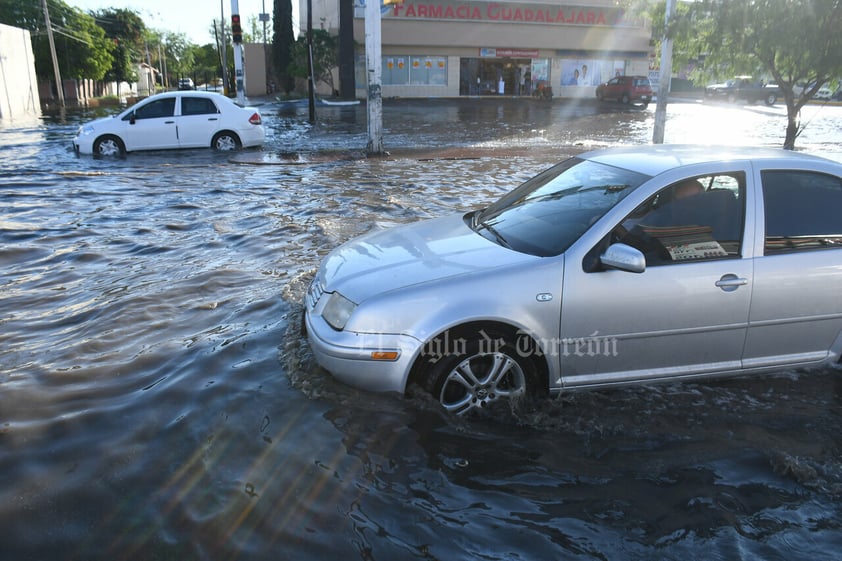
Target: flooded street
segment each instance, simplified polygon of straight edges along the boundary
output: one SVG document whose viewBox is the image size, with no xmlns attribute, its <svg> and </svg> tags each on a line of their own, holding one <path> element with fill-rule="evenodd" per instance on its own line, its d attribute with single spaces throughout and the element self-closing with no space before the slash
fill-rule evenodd
<svg viewBox="0 0 842 561">
<path fill-rule="evenodd" d="M 842 384 L 839 370 L 570 394 L 547 402 L 527 417 L 499 419 L 447 418 L 425 395 L 387 396 L 350 390 L 315 366 L 300 330 L 303 293 L 321 258 L 341 242 L 370 230 L 483 206 L 551 164 L 586 148 L 651 142 L 654 111 L 586 103 L 464 99 L 384 102 L 384 144 L 391 157 L 360 158 L 367 141 L 365 107 L 317 107 L 317 123 L 307 123 L 307 107 L 260 106 L 268 132 L 265 148 L 232 155 L 207 151 L 134 153 L 121 161 L 74 156 L 70 142 L 79 124 L 95 114 L 78 111 L 0 128 L 0 560 L 396 560 L 693 559 L 836 560 L 842 547 Z M 669 105 L 666 143 L 782 145 L 784 107 L 707 105 L 688 101 Z M 842 107 L 809 106 L 802 117 L 809 127 L 797 141 L 798 149 L 842 161 Z"/>
</svg>

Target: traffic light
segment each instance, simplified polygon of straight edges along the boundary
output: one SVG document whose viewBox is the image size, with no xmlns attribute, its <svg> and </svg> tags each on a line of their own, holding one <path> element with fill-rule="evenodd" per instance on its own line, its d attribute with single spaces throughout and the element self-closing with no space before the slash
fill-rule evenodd
<svg viewBox="0 0 842 561">
<path fill-rule="evenodd" d="M 242 30 L 240 16 L 239 14 L 234 14 L 231 16 L 232 26 L 232 39 L 234 43 L 238 44 L 242 43 Z"/>
</svg>

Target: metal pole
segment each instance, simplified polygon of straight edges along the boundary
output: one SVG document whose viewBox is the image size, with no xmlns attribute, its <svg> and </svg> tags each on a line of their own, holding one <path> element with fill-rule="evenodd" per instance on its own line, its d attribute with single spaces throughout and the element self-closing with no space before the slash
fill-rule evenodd
<svg viewBox="0 0 842 561">
<path fill-rule="evenodd" d="M 315 122 L 315 95 L 313 54 L 312 35 L 313 37 L 312 22 L 312 0 L 307 0 L 307 36 L 308 58 L 308 84 L 309 120 L 310 124 Z"/>
<path fill-rule="evenodd" d="M 65 101 L 63 89 L 63 85 L 58 64 L 52 28 L 46 0 L 42 0 L 42 5 L 45 17 L 45 22 L 47 30 L 49 44 L 51 52 L 52 60 L 60 106 L 65 108 Z"/>
<path fill-rule="evenodd" d="M 656 107 L 654 128 L 653 131 L 653 144 L 663 144 L 665 131 L 667 100 L 670 92 L 673 42 L 671 38 L 669 29 L 673 11 L 674 0 L 666 0 L 665 29 L 662 45 L 659 84 L 658 97 Z"/>
<path fill-rule="evenodd" d="M 227 41 L 225 33 L 225 20 L 223 4 L 224 0 L 220 0 L 221 20 L 220 27 L 221 25 L 221 51 L 222 63 L 223 93 L 224 95 L 228 95 L 229 87 L 229 82 L 227 60 Z"/>
<path fill-rule="evenodd" d="M 245 77 L 243 65 L 243 51 L 242 44 L 235 41 L 233 46 L 234 52 L 234 58 L 237 101 L 241 104 L 245 104 Z M 231 0 L 231 5 L 232 15 L 236 14 L 239 15 L 238 0 Z"/>
<path fill-rule="evenodd" d="M 263 0 L 262 9 L 260 16 L 263 25 L 264 62 L 265 76 L 264 75 L 266 93 L 270 94 L 269 73 L 269 57 L 267 39 L 267 24 L 269 20 L 269 16 L 265 8 L 265 0 Z"/>
<path fill-rule="evenodd" d="M 382 120 L 382 96 L 381 77 L 382 71 L 381 48 L 381 16 L 379 0 L 367 0 L 365 7 L 366 70 L 368 91 L 367 92 L 367 101 L 368 115 L 367 119 L 369 140 L 366 150 L 368 155 L 383 155 Z"/>
</svg>

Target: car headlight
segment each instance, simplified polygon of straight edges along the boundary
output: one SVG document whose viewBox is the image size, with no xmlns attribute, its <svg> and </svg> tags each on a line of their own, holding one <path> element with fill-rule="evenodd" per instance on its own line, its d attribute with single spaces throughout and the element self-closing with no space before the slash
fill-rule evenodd
<svg viewBox="0 0 842 561">
<path fill-rule="evenodd" d="M 94 130 L 93 126 L 87 125 L 84 126 L 80 127 L 78 131 L 77 132 L 77 136 L 87 136 L 93 134 Z"/>
<path fill-rule="evenodd" d="M 333 328 L 341 331 L 345 326 L 348 320 L 358 305 L 336 292 L 329 295 L 330 296 L 322 312 L 323 319 Z"/>
</svg>

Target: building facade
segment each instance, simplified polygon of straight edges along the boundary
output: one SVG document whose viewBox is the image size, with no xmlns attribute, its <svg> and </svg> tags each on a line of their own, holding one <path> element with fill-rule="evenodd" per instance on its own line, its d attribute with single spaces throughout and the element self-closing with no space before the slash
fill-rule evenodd
<svg viewBox="0 0 842 561">
<path fill-rule="evenodd" d="M 487 95 L 526 96 L 551 88 L 555 97 L 593 97 L 596 86 L 616 75 L 648 75 L 653 51 L 650 45 L 651 34 L 647 23 L 630 18 L 611 0 L 580 0 L 574 3 L 527 0 L 487 1 L 479 0 L 406 0 L 381 8 L 382 97 L 449 97 Z M 364 8 L 355 7 L 354 38 L 359 46 L 355 64 L 357 98 L 365 98 L 367 89 L 364 49 L 365 39 Z M 330 0 L 320 0 L 314 7 L 314 26 L 338 33 L 338 5 L 332 6 Z"/>
</svg>

